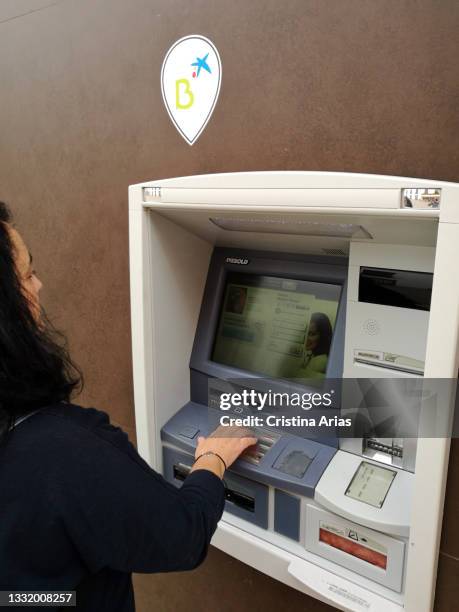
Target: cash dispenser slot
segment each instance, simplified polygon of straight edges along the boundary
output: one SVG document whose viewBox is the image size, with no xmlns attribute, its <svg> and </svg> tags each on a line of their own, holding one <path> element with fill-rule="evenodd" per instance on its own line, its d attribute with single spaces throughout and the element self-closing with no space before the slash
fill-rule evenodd
<svg viewBox="0 0 459 612">
<path fill-rule="evenodd" d="M 232 471 L 228 471 L 225 475 L 224 482 L 226 491 L 225 494 L 226 499 L 225 510 L 234 515 L 266 529 L 268 526 L 268 495 L 269 489 L 267 486 L 260 483 L 233 473 Z"/>
</svg>

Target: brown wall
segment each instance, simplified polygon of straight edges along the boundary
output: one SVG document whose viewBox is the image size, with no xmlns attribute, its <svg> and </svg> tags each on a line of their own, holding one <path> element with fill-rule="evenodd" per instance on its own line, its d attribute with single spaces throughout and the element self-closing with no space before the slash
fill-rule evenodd
<svg viewBox="0 0 459 612">
<path fill-rule="evenodd" d="M 390 174 L 459 181 L 458 136 L 458 49 L 459 3 L 454 0 L 226 0 L 1 0 L 0 5 L 0 198 L 8 201 L 31 248 L 45 286 L 43 298 L 56 323 L 68 333 L 73 354 L 86 373 L 86 390 L 80 402 L 103 408 L 134 437 L 130 349 L 127 202 L 127 185 L 144 180 L 200 173 L 275 169 L 328 170 Z M 204 566 L 192 574 L 140 577 L 136 580 L 139 611 L 235 610 L 276 609 L 323 611 L 332 609 L 272 580 L 214 549 Z M 175 131 L 162 104 L 159 83 L 160 62 L 172 42 L 192 32 L 206 35 L 218 46 L 223 62 L 223 86 L 213 118 L 197 144 L 190 148 Z M 452 612 L 459 598 L 459 445 L 455 443 L 451 459 L 436 611 Z"/>
</svg>

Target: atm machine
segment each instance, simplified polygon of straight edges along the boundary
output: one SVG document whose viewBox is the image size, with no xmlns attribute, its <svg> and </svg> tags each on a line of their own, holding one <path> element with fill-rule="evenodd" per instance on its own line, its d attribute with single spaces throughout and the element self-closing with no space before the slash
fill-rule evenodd
<svg viewBox="0 0 459 612">
<path fill-rule="evenodd" d="M 307 427 L 286 428 L 276 422 L 256 428 L 257 446 L 248 450 L 226 473 L 226 509 L 211 544 L 280 581 L 342 610 L 381 612 L 427 612 L 433 609 L 438 553 L 458 366 L 459 283 L 455 282 L 459 250 L 459 184 L 387 176 L 310 172 L 258 172 L 195 176 L 142 183 L 130 187 L 129 205 L 132 336 L 137 440 L 141 456 L 179 488 L 192 465 L 198 435 L 208 435 L 219 421 L 222 390 L 269 383 L 270 390 L 304 389 L 300 371 L 323 381 L 359 381 L 361 388 L 378 378 L 404 382 L 445 379 L 438 393 L 434 423 L 429 405 L 419 414 L 419 437 L 390 436 L 368 423 L 360 436 L 319 436 Z M 321 341 L 327 348 L 313 352 Z M 233 416 L 244 411 L 231 407 Z M 339 397 L 333 407 L 340 409 Z"/>
</svg>

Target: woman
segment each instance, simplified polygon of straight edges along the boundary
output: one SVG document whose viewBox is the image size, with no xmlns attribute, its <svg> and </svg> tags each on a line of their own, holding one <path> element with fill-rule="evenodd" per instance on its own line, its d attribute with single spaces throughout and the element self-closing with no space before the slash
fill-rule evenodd
<svg viewBox="0 0 459 612">
<path fill-rule="evenodd" d="M 210 438 L 199 438 L 192 472 L 179 490 L 168 483 L 142 460 L 121 430 L 110 425 L 107 415 L 97 410 L 80 408 L 68 401 L 81 385 L 81 379 L 65 348 L 40 308 L 39 293 L 42 286 L 32 266 L 32 258 L 20 235 L 13 227 L 7 207 L 0 202 L 0 439 L 0 590 L 12 591 L 57 590 L 77 590 L 77 609 L 83 611 L 134 611 L 131 572 L 158 572 L 193 569 L 203 561 L 224 507 L 223 473 L 245 449 L 257 441 L 242 430 L 216 431 Z"/>
<path fill-rule="evenodd" d="M 332 327 L 328 316 L 323 313 L 315 312 L 311 317 L 305 342 L 304 349 L 304 355 L 301 375 L 306 378 L 324 378 L 326 373 L 328 359 L 332 337 Z"/>
</svg>

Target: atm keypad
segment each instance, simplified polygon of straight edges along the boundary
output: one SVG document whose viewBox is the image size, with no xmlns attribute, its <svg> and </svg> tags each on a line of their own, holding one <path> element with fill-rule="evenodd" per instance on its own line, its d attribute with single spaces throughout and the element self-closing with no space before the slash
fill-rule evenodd
<svg viewBox="0 0 459 612">
<path fill-rule="evenodd" d="M 277 441 L 280 437 L 279 435 L 269 431 L 255 428 L 254 433 L 258 440 L 256 445 L 250 447 L 241 455 L 241 459 L 252 464 L 257 465 L 259 464 L 265 455 Z"/>
</svg>

